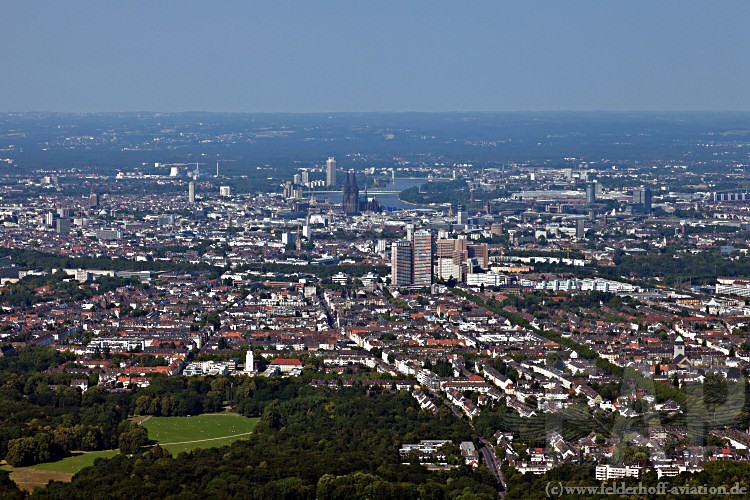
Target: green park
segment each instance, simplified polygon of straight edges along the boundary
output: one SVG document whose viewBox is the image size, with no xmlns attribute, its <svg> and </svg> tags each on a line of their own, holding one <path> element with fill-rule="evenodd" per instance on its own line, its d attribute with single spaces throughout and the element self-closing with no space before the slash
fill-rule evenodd
<svg viewBox="0 0 750 500">
<path fill-rule="evenodd" d="M 175 456 L 182 452 L 187 452 L 200 448 L 208 448 L 224 446 L 240 439 L 246 439 L 255 427 L 259 418 L 249 418 L 233 413 L 220 413 L 181 417 L 137 417 L 133 420 L 146 429 L 151 442 L 150 446 L 160 445 Z M 118 454 L 118 449 L 88 452 L 76 452 L 71 456 L 52 462 L 41 463 L 26 467 L 12 467 L 6 464 L 1 468 L 10 471 L 13 479 L 21 488 L 29 491 L 36 487 L 44 487 L 49 480 L 68 481 L 79 471 L 94 464 L 95 460 L 102 458 L 110 458 Z"/>
</svg>

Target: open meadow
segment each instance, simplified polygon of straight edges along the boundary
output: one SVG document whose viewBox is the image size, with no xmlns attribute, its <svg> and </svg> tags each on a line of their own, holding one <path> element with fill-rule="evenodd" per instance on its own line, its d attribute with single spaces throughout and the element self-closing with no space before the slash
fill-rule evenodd
<svg viewBox="0 0 750 500">
<path fill-rule="evenodd" d="M 156 442 L 168 450 L 174 455 L 200 448 L 207 448 L 225 446 L 237 440 L 247 438 L 257 424 L 258 418 L 248 418 L 234 413 L 219 413 L 182 417 L 140 417 L 133 419 L 148 430 L 149 439 Z M 119 450 L 104 450 L 92 452 L 77 452 L 72 456 L 53 462 L 42 463 L 27 467 L 13 467 L 3 464 L 2 469 L 10 471 L 12 480 L 23 490 L 28 491 L 45 486 L 51 480 L 69 482 L 74 474 L 86 467 L 93 465 L 96 458 L 110 458 L 118 454 Z"/>
</svg>

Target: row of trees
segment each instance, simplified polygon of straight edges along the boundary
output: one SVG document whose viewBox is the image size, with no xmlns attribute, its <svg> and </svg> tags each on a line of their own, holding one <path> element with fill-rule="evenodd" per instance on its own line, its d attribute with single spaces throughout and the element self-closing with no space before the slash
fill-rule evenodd
<svg viewBox="0 0 750 500">
<path fill-rule="evenodd" d="M 34 250 L 9 248 L 0 248 L 0 257 L 9 257 L 15 265 L 23 268 L 48 270 L 66 268 L 99 269 L 107 269 L 119 271 L 207 271 L 215 278 L 222 272 L 207 264 L 196 264 L 161 261 L 137 261 L 122 259 L 112 259 L 104 257 L 68 257 L 46 253 Z"/>
<path fill-rule="evenodd" d="M 669 250 L 664 253 L 650 253 L 646 255 L 630 255 L 619 252 L 615 255 L 615 268 L 600 268 L 599 272 L 617 279 L 621 276 L 626 276 L 638 279 L 651 279 L 655 277 L 660 277 L 665 285 L 675 285 L 689 282 L 695 285 L 714 284 L 717 276 L 745 276 L 750 274 L 750 258 L 742 255 L 732 260 L 716 251 L 707 251 L 696 253 L 677 252 L 673 250 Z"/>
</svg>

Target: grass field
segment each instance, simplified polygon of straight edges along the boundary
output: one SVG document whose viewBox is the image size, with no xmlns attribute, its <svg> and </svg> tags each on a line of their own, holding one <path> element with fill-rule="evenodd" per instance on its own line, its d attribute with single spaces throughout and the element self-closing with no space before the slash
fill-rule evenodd
<svg viewBox="0 0 750 500">
<path fill-rule="evenodd" d="M 14 467 L 5 465 L 1 468 L 10 472 L 10 478 L 17 484 L 19 488 L 25 491 L 33 491 L 34 488 L 40 488 L 45 486 L 50 480 L 54 480 L 66 482 L 70 481 L 73 475 L 82 469 L 93 464 L 97 458 L 109 458 L 117 454 L 118 450 L 104 450 L 106 451 L 88 452 L 80 452 L 73 456 L 54 462 L 38 464 L 28 467 Z"/>
<path fill-rule="evenodd" d="M 103 451 L 87 452 L 74 455 L 55 462 L 42 463 L 31 466 L 33 469 L 74 474 L 84 468 L 92 465 L 97 458 L 111 458 L 119 452 L 116 450 L 105 450 Z"/>
<path fill-rule="evenodd" d="M 259 418 L 247 418 L 233 413 L 221 413 L 182 417 L 138 417 L 134 420 L 145 427 L 151 440 L 156 441 L 174 455 L 199 448 L 221 447 L 239 439 L 245 439 L 253 430 Z M 92 465 L 97 458 L 109 458 L 118 454 L 118 450 L 106 450 L 102 451 L 80 453 L 58 461 L 17 468 L 6 465 L 1 467 L 11 472 L 11 478 L 22 490 L 31 491 L 35 488 L 43 487 L 51 480 L 70 481 L 73 475 L 82 469 Z"/>
<path fill-rule="evenodd" d="M 182 451 L 188 451 L 198 448 L 204 448 L 224 446 L 238 439 L 244 439 L 254 428 L 259 419 L 253 419 L 230 413 L 221 413 L 219 414 L 209 414 L 186 417 L 155 417 L 145 420 L 141 423 L 148 431 L 149 439 L 156 441 L 175 455 Z"/>
</svg>

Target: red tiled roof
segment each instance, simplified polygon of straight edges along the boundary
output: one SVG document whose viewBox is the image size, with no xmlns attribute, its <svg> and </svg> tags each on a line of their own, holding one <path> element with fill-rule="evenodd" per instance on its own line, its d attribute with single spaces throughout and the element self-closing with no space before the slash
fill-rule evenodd
<svg viewBox="0 0 750 500">
<path fill-rule="evenodd" d="M 298 359 L 293 359 L 277 357 L 277 358 L 272 361 L 271 364 L 274 365 L 299 366 L 302 366 L 302 362 Z"/>
</svg>

